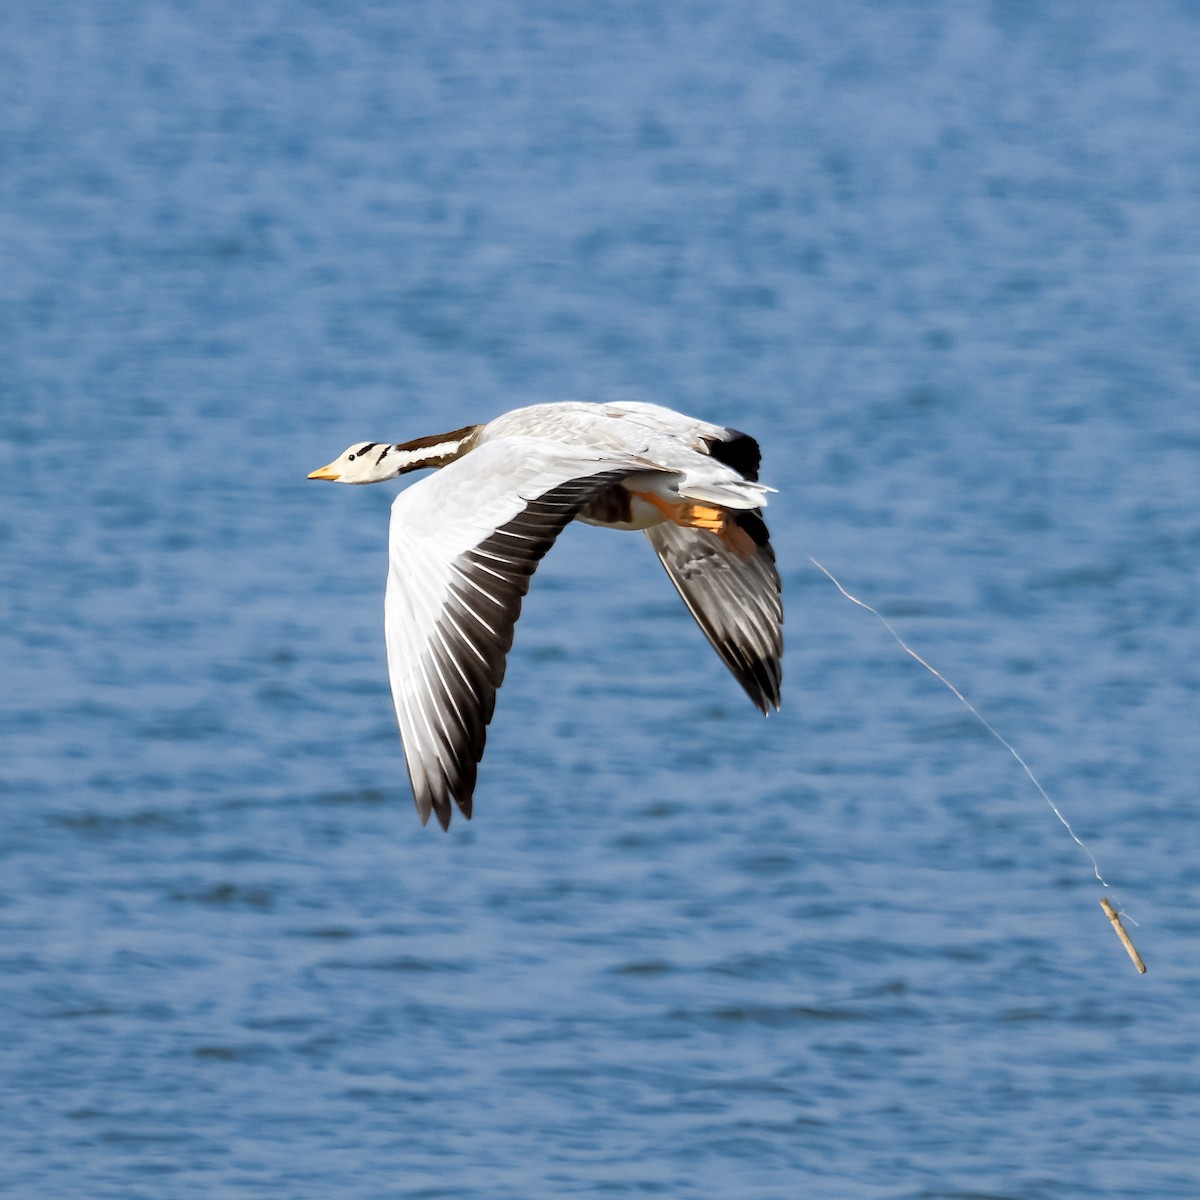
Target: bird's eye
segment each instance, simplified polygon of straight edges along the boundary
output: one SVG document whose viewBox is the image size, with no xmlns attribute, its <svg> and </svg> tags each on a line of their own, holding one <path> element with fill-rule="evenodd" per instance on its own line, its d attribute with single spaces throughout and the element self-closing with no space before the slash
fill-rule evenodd
<svg viewBox="0 0 1200 1200">
<path fill-rule="evenodd" d="M 351 453 L 348 458 L 348 461 L 354 461 L 356 457 L 354 453 Z"/>
</svg>

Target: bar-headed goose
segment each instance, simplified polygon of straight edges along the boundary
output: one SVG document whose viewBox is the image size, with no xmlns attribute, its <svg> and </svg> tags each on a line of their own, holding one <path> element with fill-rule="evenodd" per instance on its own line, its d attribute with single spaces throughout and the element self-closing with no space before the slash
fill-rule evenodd
<svg viewBox="0 0 1200 1200">
<path fill-rule="evenodd" d="M 308 478 L 371 484 L 427 467 L 443 468 L 397 495 L 391 511 L 385 630 L 391 688 L 416 804 L 423 824 L 433 811 L 444 829 L 450 823 L 452 799 L 469 819 L 477 770 L 523 597 L 539 561 L 572 519 L 615 529 L 644 530 L 682 598 L 720 657 L 764 715 L 780 704 L 782 640 L 781 585 L 762 512 L 769 489 L 758 482 L 760 448 L 751 436 L 658 406 L 638 403 L 553 403 L 512 410 L 488 423 L 398 444 L 358 443 Z"/>
</svg>

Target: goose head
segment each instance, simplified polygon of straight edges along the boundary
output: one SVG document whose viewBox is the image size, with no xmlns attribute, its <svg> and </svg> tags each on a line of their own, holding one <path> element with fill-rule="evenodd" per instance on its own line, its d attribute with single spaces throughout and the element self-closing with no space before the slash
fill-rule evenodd
<svg viewBox="0 0 1200 1200">
<path fill-rule="evenodd" d="M 406 443 L 394 444 L 368 442 L 354 444 L 328 465 L 310 473 L 307 478 L 354 484 L 364 484 L 384 481 L 414 470 L 442 466 L 462 456 L 474 445 L 480 426 L 472 425 L 449 433 L 421 438 Z"/>
<path fill-rule="evenodd" d="M 383 481 L 397 476 L 403 469 L 397 460 L 396 445 L 373 443 L 356 443 L 327 465 L 310 473 L 307 478 L 341 482 L 351 484 L 363 484 Z"/>
</svg>

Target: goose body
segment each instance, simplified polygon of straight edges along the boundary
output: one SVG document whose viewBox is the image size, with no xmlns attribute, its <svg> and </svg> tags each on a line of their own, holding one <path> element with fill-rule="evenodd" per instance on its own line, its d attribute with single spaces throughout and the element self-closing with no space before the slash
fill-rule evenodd
<svg viewBox="0 0 1200 1200">
<path fill-rule="evenodd" d="M 653 405 L 634 403 L 557 403 L 515 409 L 486 423 L 403 443 L 359 443 L 308 477 L 350 483 L 378 482 L 426 467 L 442 468 L 397 495 L 391 510 L 385 625 L 389 678 L 414 797 L 423 824 L 432 812 L 448 828 L 454 803 L 470 819 L 477 770 L 523 597 L 539 561 L 571 519 L 613 529 L 644 530 L 680 595 L 719 656 L 764 715 L 780 705 L 782 643 L 781 586 L 762 510 L 770 489 L 758 482 L 759 446 L 749 435 Z"/>
</svg>

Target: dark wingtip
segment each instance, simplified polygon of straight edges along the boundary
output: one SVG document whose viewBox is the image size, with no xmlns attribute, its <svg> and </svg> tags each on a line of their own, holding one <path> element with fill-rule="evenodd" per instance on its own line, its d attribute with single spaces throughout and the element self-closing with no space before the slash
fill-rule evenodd
<svg viewBox="0 0 1200 1200">
<path fill-rule="evenodd" d="M 727 437 L 723 440 L 714 438 L 708 441 L 709 454 L 713 458 L 741 474 L 745 479 L 753 482 L 758 480 L 761 461 L 761 450 L 759 444 L 752 436 L 731 428 L 726 430 Z"/>
<path fill-rule="evenodd" d="M 756 678 L 747 679 L 743 678 L 739 680 L 752 701 L 763 715 L 768 717 L 774 712 L 778 712 L 781 707 L 781 696 L 778 682 L 773 681 L 767 684 Z"/>
<path fill-rule="evenodd" d="M 433 810 L 437 818 L 438 823 L 443 831 L 447 831 L 450 824 L 452 812 L 452 807 L 444 797 L 440 797 L 433 801 Z"/>
<path fill-rule="evenodd" d="M 456 784 L 444 779 L 440 789 L 430 792 L 416 800 L 417 810 L 423 826 L 427 823 L 431 813 L 436 816 L 438 823 L 443 831 L 448 831 L 456 805 L 465 820 L 471 820 L 473 815 L 473 790 L 475 781 L 476 763 L 465 764 L 467 779 Z"/>
<path fill-rule="evenodd" d="M 726 646 L 722 656 L 745 692 L 763 715 L 767 716 L 781 708 L 782 665 L 779 657 L 766 658 L 750 657 L 738 653 L 734 646 Z"/>
</svg>

